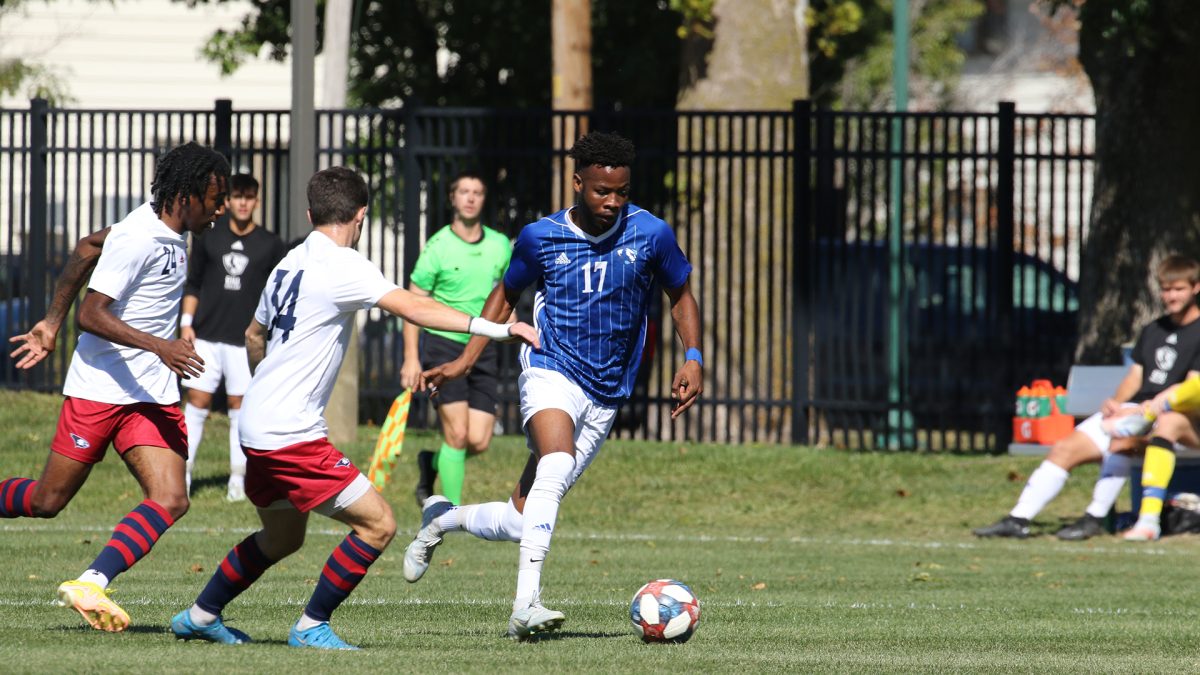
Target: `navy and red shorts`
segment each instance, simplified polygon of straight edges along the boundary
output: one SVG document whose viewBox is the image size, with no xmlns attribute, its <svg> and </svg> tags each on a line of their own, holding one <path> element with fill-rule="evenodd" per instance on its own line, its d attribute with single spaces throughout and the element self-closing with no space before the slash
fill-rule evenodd
<svg viewBox="0 0 1200 675">
<path fill-rule="evenodd" d="M 306 513 L 338 494 L 360 475 L 359 469 L 325 437 L 267 451 L 242 446 L 247 458 L 246 495 L 256 507 L 265 508 L 280 500 L 286 500 L 298 510 Z"/>
<path fill-rule="evenodd" d="M 53 452 L 87 464 L 95 464 L 102 460 L 110 443 L 122 455 L 134 446 L 166 447 L 186 459 L 187 455 L 187 435 L 184 417 L 178 406 L 144 402 L 125 404 L 111 404 L 70 397 L 65 397 L 59 418 L 57 430 L 50 447 Z"/>
</svg>

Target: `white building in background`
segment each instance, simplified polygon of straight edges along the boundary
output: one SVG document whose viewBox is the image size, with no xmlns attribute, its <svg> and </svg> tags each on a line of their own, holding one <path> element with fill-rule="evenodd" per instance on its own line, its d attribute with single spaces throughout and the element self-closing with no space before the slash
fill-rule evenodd
<svg viewBox="0 0 1200 675">
<path fill-rule="evenodd" d="M 1060 113 L 1089 115 L 1096 111 L 1091 83 L 1078 60 L 1078 31 L 1076 14 L 1068 9 L 1051 16 L 1046 3 L 1023 0 L 986 0 L 986 11 L 963 41 L 968 54 L 952 108 L 963 110 L 994 111 L 999 101 L 1013 101 L 1019 114 Z M 1090 214 L 1093 175 L 1091 162 L 1022 158 L 1019 150 L 1017 164 L 1019 179 L 1015 218 L 1022 253 L 1043 258 L 1077 280 L 1080 256 Z M 1094 151 L 1094 123 L 1079 121 L 1029 122 L 1017 128 L 1017 140 L 1028 157 L 1049 152 L 1089 154 Z M 1061 186 L 1067 186 L 1074 200 L 1063 201 Z"/>
<path fill-rule="evenodd" d="M 17 58 L 46 67 L 61 79 L 70 98 L 69 105 L 76 108 L 211 109 L 216 98 L 232 99 L 235 109 L 289 109 L 291 64 L 261 58 L 248 60 L 231 76 L 221 76 L 217 65 L 201 56 L 200 50 L 216 29 L 234 30 L 252 7 L 248 0 L 200 4 L 190 9 L 186 3 L 169 0 L 116 0 L 110 3 L 81 0 L 54 0 L 50 2 L 26 2 L 0 16 L 0 58 Z M 0 108 L 27 108 L 28 96 L 0 95 Z M 321 70 L 318 56 L 316 71 L 319 92 Z"/>
<path fill-rule="evenodd" d="M 1095 107 L 1091 85 L 1078 60 L 1078 31 L 1075 13 L 1065 9 L 1052 16 L 1046 4 L 1024 0 L 986 0 L 986 11 L 965 39 L 968 56 L 956 94 L 956 109 L 993 110 L 996 101 L 1014 101 L 1019 112 L 1094 113 Z"/>
</svg>

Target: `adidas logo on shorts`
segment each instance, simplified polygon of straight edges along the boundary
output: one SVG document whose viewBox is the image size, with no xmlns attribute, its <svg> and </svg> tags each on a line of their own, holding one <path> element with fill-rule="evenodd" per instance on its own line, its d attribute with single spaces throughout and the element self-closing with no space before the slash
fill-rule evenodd
<svg viewBox="0 0 1200 675">
<path fill-rule="evenodd" d="M 548 523 L 543 523 L 538 525 L 533 529 L 541 531 L 548 533 L 552 533 L 552 526 Z"/>
</svg>

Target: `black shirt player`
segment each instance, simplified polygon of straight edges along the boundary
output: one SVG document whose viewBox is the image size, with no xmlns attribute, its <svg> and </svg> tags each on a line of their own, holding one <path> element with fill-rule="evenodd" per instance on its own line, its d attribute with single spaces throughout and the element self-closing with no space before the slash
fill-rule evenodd
<svg viewBox="0 0 1200 675">
<path fill-rule="evenodd" d="M 242 399 L 251 378 L 243 337 L 271 271 L 286 253 L 280 238 L 254 222 L 254 211 L 258 204 L 259 181 L 246 174 L 237 174 L 230 178 L 227 211 L 229 215 L 228 225 L 219 223 L 194 242 L 191 252 L 181 318 L 181 337 L 194 340 L 197 353 L 204 359 L 205 369 L 202 376 L 185 381 L 188 388 L 185 410 L 188 438 L 187 482 L 190 490 L 192 471 L 213 395 L 224 377 L 230 421 L 229 443 L 230 473 L 226 497 L 230 502 L 244 499 L 245 459 L 237 432 L 237 419 Z"/>
</svg>

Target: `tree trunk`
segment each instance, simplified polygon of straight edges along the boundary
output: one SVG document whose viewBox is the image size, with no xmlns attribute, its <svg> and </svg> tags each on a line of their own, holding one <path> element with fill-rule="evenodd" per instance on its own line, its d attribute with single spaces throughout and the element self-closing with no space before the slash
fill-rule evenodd
<svg viewBox="0 0 1200 675">
<path fill-rule="evenodd" d="M 1122 26 L 1113 21 L 1114 13 L 1130 12 L 1124 0 L 1089 0 L 1081 7 L 1080 59 L 1093 85 L 1096 103 L 1096 168 L 1090 228 L 1082 254 L 1080 278 L 1080 339 L 1076 352 L 1078 362 L 1117 363 L 1119 345 L 1134 338 L 1141 326 L 1160 312 L 1153 269 L 1165 255 L 1176 252 L 1200 258 L 1200 134 L 1196 126 L 1200 116 L 1200 89 L 1187 73 L 1200 61 L 1200 4 L 1192 0 L 1158 0 L 1150 4 L 1146 15 Z"/>
<path fill-rule="evenodd" d="M 552 0 L 552 109 L 557 110 L 583 111 L 593 106 L 593 89 L 591 51 L 591 0 Z M 573 202 L 570 191 L 566 186 L 566 176 L 573 174 L 573 168 L 569 158 L 554 162 L 551 191 L 552 199 L 552 210 L 556 211 Z M 577 138 L 587 132 L 583 118 L 569 117 L 563 119 L 562 124 L 554 126 L 554 149 L 560 151 L 569 149 Z"/>
<path fill-rule="evenodd" d="M 716 0 L 713 12 L 716 20 L 714 41 L 707 43 L 702 39 L 683 43 L 684 57 L 681 64 L 681 81 L 692 86 L 681 90 L 679 108 L 687 110 L 732 110 L 791 109 L 792 101 L 806 95 L 808 88 L 805 27 L 803 17 L 808 4 L 807 0 Z M 710 44 L 712 48 L 708 54 L 698 52 L 696 46 Z"/>
</svg>

